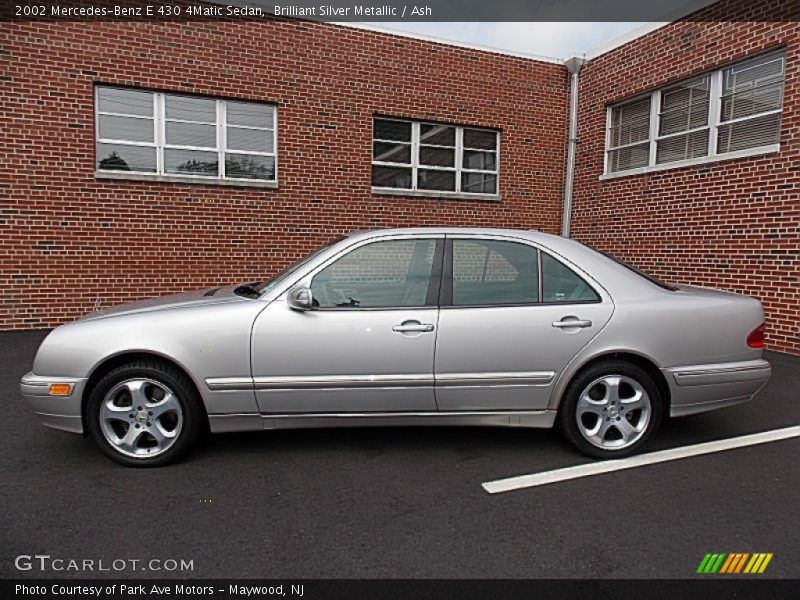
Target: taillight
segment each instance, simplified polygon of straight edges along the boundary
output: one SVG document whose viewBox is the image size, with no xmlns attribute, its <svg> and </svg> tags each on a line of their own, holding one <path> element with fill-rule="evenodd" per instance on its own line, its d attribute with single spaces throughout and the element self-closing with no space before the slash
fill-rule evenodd
<svg viewBox="0 0 800 600">
<path fill-rule="evenodd" d="M 747 340 L 747 345 L 752 348 L 764 348 L 764 341 L 765 325 L 766 324 L 762 323 L 748 335 Z"/>
</svg>

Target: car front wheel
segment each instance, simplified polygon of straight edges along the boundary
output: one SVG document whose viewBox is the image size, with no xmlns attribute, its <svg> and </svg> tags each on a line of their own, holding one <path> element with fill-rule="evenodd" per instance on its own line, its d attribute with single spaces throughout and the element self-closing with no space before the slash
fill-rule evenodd
<svg viewBox="0 0 800 600">
<path fill-rule="evenodd" d="M 596 458 L 611 459 L 625 457 L 640 451 L 654 435 L 661 422 L 663 406 L 660 391 L 650 375 L 638 366 L 622 361 L 605 361 L 592 366 L 578 375 L 568 386 L 558 417 L 560 428 L 570 442 L 586 455 Z"/>
<path fill-rule="evenodd" d="M 91 392 L 87 406 L 87 420 L 90 433 L 106 455 L 122 465 L 144 467 L 159 466 L 175 460 L 189 450 L 203 429 L 204 413 L 194 387 L 185 375 L 174 367 L 155 361 L 135 361 L 113 369 L 100 380 Z"/>
</svg>

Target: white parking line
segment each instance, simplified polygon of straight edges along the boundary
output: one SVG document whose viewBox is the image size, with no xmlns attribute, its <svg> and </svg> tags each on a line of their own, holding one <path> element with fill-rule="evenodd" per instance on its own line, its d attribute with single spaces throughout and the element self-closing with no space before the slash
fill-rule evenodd
<svg viewBox="0 0 800 600">
<path fill-rule="evenodd" d="M 798 437 L 800 437 L 800 425 L 716 441 L 703 443 L 644 454 L 622 459 L 602 461 L 549 471 L 512 477 L 483 483 L 482 487 L 490 494 L 495 494 L 544 485 L 579 478 L 622 470 L 711 453 Z"/>
</svg>

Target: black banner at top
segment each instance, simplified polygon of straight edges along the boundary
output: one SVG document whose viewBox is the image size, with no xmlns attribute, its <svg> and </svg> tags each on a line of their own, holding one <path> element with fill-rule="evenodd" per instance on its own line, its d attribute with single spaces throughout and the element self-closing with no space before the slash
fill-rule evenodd
<svg viewBox="0 0 800 600">
<path fill-rule="evenodd" d="M 294 18 L 334 22 L 596 22 L 658 22 L 682 19 L 701 21 L 797 21 L 800 16 L 800 0 L 466 0 L 377 0 L 373 1 L 347 0 L 4 0 L 0 12 L 0 20 L 130 20 L 147 21 L 170 20 L 255 20 L 281 18 Z"/>
</svg>

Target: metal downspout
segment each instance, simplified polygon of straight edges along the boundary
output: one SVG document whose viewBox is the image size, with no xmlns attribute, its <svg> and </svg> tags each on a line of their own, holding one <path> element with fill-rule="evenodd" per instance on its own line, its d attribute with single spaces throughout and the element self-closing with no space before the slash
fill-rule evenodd
<svg viewBox="0 0 800 600">
<path fill-rule="evenodd" d="M 579 73 L 585 62 L 584 58 L 574 57 L 564 62 L 565 66 L 571 75 L 570 102 L 569 108 L 568 139 L 567 157 L 564 193 L 562 211 L 562 225 L 561 236 L 570 237 L 570 231 L 574 178 L 576 149 L 578 141 L 577 136 L 578 102 L 579 80 Z"/>
</svg>

